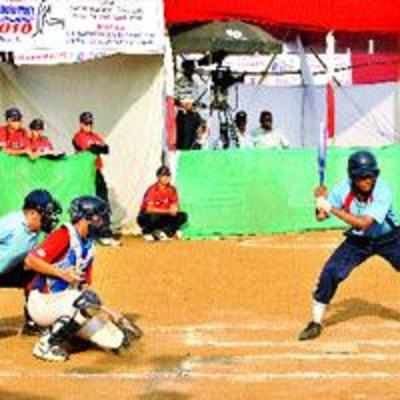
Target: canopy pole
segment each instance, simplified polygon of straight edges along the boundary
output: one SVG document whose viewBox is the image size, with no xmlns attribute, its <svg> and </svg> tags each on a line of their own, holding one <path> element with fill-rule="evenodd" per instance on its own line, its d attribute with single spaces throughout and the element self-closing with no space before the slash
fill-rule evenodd
<svg viewBox="0 0 400 400">
<path fill-rule="evenodd" d="M 263 82 L 267 76 L 272 65 L 276 58 L 278 54 L 276 52 L 271 58 L 269 62 L 266 67 L 266 68 L 262 73 L 260 78 L 257 84 L 259 85 L 263 83 Z"/>
<path fill-rule="evenodd" d="M 334 81 L 333 82 L 334 76 L 335 52 L 335 38 L 331 30 L 326 37 L 326 45 L 327 67 L 327 75 L 326 98 L 326 125 L 328 133 L 328 139 L 332 140 L 335 138 L 336 118 L 335 102 Z"/>
</svg>

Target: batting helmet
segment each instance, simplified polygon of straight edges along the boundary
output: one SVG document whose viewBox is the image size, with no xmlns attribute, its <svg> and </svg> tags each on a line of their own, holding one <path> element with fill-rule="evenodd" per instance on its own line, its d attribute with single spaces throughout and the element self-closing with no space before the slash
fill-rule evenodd
<svg viewBox="0 0 400 400">
<path fill-rule="evenodd" d="M 89 237 L 93 239 L 101 238 L 105 232 L 109 230 L 111 212 L 107 203 L 99 197 L 91 196 L 82 196 L 72 200 L 69 210 L 71 218 L 71 222 L 75 223 L 83 219 L 87 220 L 89 223 Z"/>
<path fill-rule="evenodd" d="M 31 192 L 25 197 L 23 207 L 24 210 L 35 210 L 42 216 L 41 223 L 41 230 L 47 233 L 52 231 L 59 221 L 58 215 L 62 213 L 62 209 L 60 205 L 51 195 L 47 190 L 39 189 Z"/>
<path fill-rule="evenodd" d="M 350 156 L 348 160 L 348 174 L 351 180 L 368 176 L 378 177 L 380 172 L 377 161 L 375 157 L 371 152 L 367 151 L 357 151 Z"/>
</svg>

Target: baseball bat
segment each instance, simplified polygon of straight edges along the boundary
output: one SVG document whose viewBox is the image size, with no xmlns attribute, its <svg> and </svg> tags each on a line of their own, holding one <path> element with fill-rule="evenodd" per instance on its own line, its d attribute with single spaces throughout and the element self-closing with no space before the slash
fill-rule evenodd
<svg viewBox="0 0 400 400">
<path fill-rule="evenodd" d="M 327 155 L 327 143 L 328 139 L 327 134 L 327 130 L 324 123 L 321 123 L 320 126 L 319 138 L 318 153 L 318 163 L 319 185 L 323 186 L 325 182 L 326 173 Z"/>
</svg>

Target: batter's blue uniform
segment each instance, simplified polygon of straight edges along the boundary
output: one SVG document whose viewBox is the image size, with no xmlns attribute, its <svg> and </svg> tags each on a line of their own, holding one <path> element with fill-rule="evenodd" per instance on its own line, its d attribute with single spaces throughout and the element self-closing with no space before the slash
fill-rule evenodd
<svg viewBox="0 0 400 400">
<path fill-rule="evenodd" d="M 313 298 L 320 303 L 329 304 L 335 293 L 340 283 L 348 277 L 352 270 L 373 255 L 379 255 L 390 263 L 395 270 L 400 271 L 400 233 L 398 220 L 393 209 L 393 197 L 390 187 L 379 177 L 367 202 L 361 202 L 352 191 L 351 180 L 347 179 L 336 186 L 330 194 L 328 200 L 334 208 L 345 209 L 355 216 L 371 216 L 375 222 L 365 231 L 357 230 L 353 228 L 345 233 L 346 239 L 336 250 L 329 259 L 322 270 Z"/>
</svg>

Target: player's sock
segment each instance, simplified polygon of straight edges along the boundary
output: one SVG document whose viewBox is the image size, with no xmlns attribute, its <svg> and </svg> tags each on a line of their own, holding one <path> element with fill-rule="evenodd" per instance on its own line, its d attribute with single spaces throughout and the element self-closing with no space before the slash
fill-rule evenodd
<svg viewBox="0 0 400 400">
<path fill-rule="evenodd" d="M 313 321 L 319 324 L 322 324 L 322 321 L 327 305 L 323 303 L 321 303 L 315 300 L 313 300 L 312 313 L 312 317 Z"/>
</svg>

